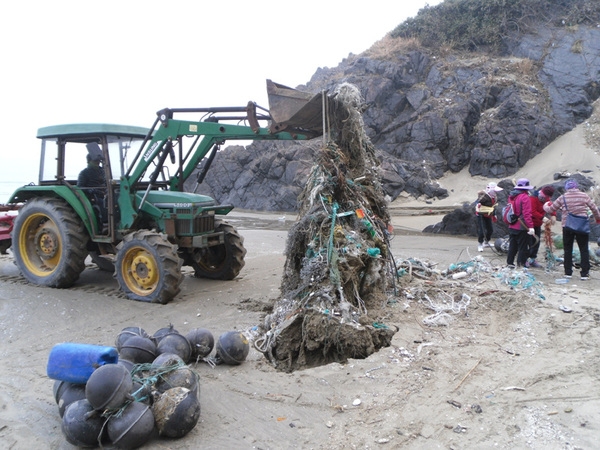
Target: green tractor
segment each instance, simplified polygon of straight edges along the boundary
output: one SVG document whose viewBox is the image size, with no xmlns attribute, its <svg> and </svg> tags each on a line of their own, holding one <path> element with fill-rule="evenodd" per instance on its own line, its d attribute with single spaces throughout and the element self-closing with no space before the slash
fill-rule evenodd
<svg viewBox="0 0 600 450">
<path fill-rule="evenodd" d="M 277 110 L 275 114 L 251 102 L 242 107 L 162 109 L 150 129 L 122 125 L 94 124 L 59 125 L 39 129 L 37 136 L 42 143 L 38 185 L 25 185 L 15 191 L 9 201 L 20 206 L 11 236 L 15 261 L 22 275 L 33 284 L 66 289 L 74 284 L 85 267 L 88 254 L 100 269 L 113 271 L 121 290 L 131 299 L 166 304 L 180 292 L 183 265 L 193 267 L 196 277 L 226 280 L 234 279 L 243 268 L 246 251 L 242 236 L 222 218 L 233 209 L 233 205 L 219 204 L 211 197 L 184 191 L 184 181 L 197 174 L 196 186 L 201 182 L 219 148 L 226 140 L 302 140 L 321 135 L 318 102 L 312 96 L 268 81 L 269 101 Z M 86 187 L 80 172 L 85 166 L 86 156 L 89 161 L 99 161 L 102 183 Z"/>
</svg>

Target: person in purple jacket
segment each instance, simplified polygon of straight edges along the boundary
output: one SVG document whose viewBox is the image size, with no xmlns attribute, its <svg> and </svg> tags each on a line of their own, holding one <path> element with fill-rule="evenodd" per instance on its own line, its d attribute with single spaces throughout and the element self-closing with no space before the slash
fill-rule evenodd
<svg viewBox="0 0 600 450">
<path fill-rule="evenodd" d="M 509 225 L 509 245 L 507 259 L 507 267 L 514 268 L 515 255 L 517 258 L 517 267 L 526 267 L 527 260 L 529 256 L 529 246 L 530 236 L 534 236 L 535 232 L 533 225 L 531 204 L 528 191 L 533 189 L 528 179 L 522 178 L 517 181 L 516 187 L 509 194 L 508 201 L 512 203 L 514 212 L 520 218 L 515 224 Z"/>
<path fill-rule="evenodd" d="M 568 179 L 565 184 L 565 193 L 557 198 L 554 202 L 548 202 L 544 204 L 544 210 L 549 213 L 553 213 L 559 210 L 562 210 L 562 228 L 564 252 L 564 272 L 566 278 L 571 278 L 573 269 L 573 245 L 576 240 L 580 253 L 581 280 L 588 280 L 590 267 L 589 254 L 589 233 L 577 233 L 565 227 L 565 223 L 568 212 L 581 216 L 588 216 L 588 209 L 594 217 L 597 223 L 600 223 L 600 212 L 597 207 L 588 195 L 580 190 L 576 179 Z"/>
</svg>

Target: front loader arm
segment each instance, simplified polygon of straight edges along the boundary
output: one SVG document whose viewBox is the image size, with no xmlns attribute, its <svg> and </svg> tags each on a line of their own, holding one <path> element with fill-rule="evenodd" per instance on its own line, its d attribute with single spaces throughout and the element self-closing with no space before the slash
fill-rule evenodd
<svg viewBox="0 0 600 450">
<path fill-rule="evenodd" d="M 254 141 L 263 140 L 305 140 L 309 138 L 304 135 L 295 135 L 285 132 L 273 134 L 266 128 L 259 128 L 254 131 L 249 126 L 204 122 L 197 123 L 193 122 L 179 122 L 180 131 L 184 134 L 198 134 L 202 136 L 196 148 L 192 153 L 189 163 L 186 164 L 181 175 L 183 181 L 187 180 L 193 173 L 202 159 L 207 155 L 214 145 L 219 145 L 225 141 L 232 140 L 250 140 Z M 195 128 L 199 131 L 194 132 Z"/>
<path fill-rule="evenodd" d="M 274 132 L 269 128 L 259 126 L 259 121 L 271 121 L 270 115 L 256 115 L 256 105 L 250 102 L 247 107 L 164 109 L 157 112 L 158 117 L 144 143 L 135 156 L 132 165 L 121 180 L 119 197 L 118 201 L 121 213 L 122 226 L 127 228 L 132 226 L 145 202 L 148 193 L 155 188 L 156 179 L 161 172 L 168 155 L 173 155 L 173 144 L 184 137 L 197 137 L 185 158 L 179 155 L 179 167 L 175 175 L 169 176 L 168 185 L 170 190 L 177 191 L 194 172 L 202 160 L 214 146 L 218 146 L 229 140 L 253 141 L 260 140 L 306 140 L 313 137 L 307 134 L 283 131 Z M 204 114 L 204 120 L 196 121 L 175 119 L 174 114 L 199 114 Z M 140 187 L 146 190 L 140 203 L 136 194 Z M 144 175 L 150 170 L 153 170 L 150 177 Z M 140 183 L 145 176 L 146 183 Z M 244 122 L 250 125 L 239 125 Z"/>
<path fill-rule="evenodd" d="M 257 126 L 251 123 L 258 123 L 256 116 L 252 119 L 247 116 L 219 116 L 215 113 L 247 111 L 248 107 L 234 107 L 230 108 L 167 109 L 159 111 L 160 124 L 155 127 L 152 137 L 140 151 L 140 157 L 137 164 L 128 177 L 130 185 L 137 183 L 147 170 L 150 165 L 161 153 L 167 142 L 177 140 L 183 136 L 199 136 L 196 146 L 176 179 L 171 180 L 170 185 L 176 186 L 190 177 L 200 162 L 208 153 L 215 144 L 220 144 L 228 140 L 305 140 L 311 138 L 307 135 L 284 132 L 272 133 L 269 128 Z M 210 114 L 208 121 L 194 121 L 173 119 L 174 113 L 206 113 Z M 221 122 L 227 120 L 242 120 L 247 119 L 252 125 L 240 125 Z M 260 120 L 268 120 L 267 116 L 258 118 Z"/>
</svg>

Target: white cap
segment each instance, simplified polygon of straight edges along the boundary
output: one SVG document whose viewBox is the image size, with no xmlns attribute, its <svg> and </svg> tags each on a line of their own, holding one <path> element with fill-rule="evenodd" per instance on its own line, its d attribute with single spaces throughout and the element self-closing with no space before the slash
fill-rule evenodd
<svg viewBox="0 0 600 450">
<path fill-rule="evenodd" d="M 486 187 L 486 192 L 495 191 L 501 191 L 504 190 L 500 187 L 494 182 L 490 182 Z"/>
</svg>

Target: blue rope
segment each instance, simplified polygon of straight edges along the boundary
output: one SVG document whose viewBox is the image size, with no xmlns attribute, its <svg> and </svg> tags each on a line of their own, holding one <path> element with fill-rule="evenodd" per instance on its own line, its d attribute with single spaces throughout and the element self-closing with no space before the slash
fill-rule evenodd
<svg viewBox="0 0 600 450">
<path fill-rule="evenodd" d="M 331 264 L 331 260 L 332 256 L 334 240 L 334 230 L 336 221 L 337 211 L 339 207 L 339 205 L 335 201 L 332 207 L 331 222 L 331 226 L 328 247 L 328 264 Z"/>
</svg>

